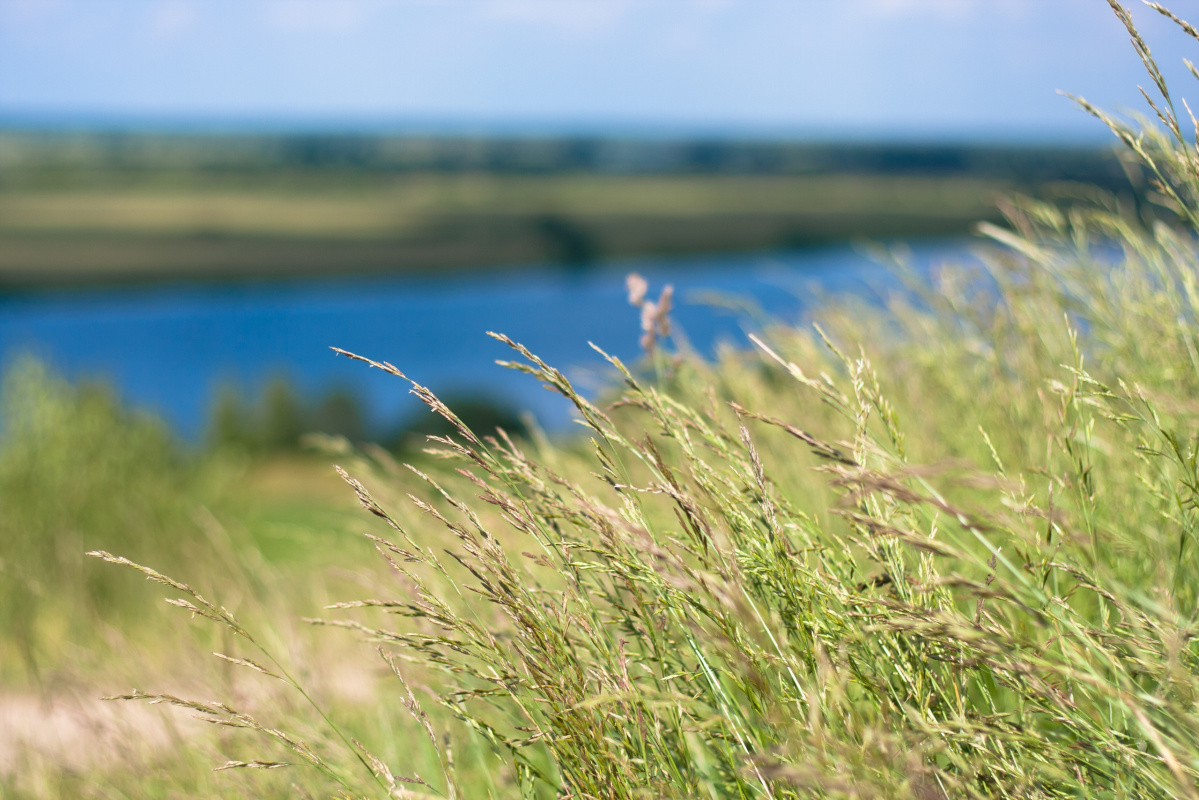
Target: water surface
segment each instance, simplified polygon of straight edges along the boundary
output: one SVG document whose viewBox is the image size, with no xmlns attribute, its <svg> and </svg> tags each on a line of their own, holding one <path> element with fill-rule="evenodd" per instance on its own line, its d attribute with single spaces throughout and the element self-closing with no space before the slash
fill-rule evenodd
<svg viewBox="0 0 1199 800">
<path fill-rule="evenodd" d="M 711 353 L 720 340 L 742 344 L 753 317 L 711 305 L 712 294 L 745 299 L 783 320 L 799 321 L 824 292 L 854 291 L 876 299 L 899 286 L 889 269 L 854 245 L 768 254 L 638 259 L 605 262 L 585 271 L 568 271 L 548 265 L 443 276 L 344 277 L 225 285 L 188 284 L 53 291 L 0 296 L 0 358 L 8 362 L 19 353 L 33 351 L 71 379 L 89 378 L 109 381 L 125 401 L 160 413 L 186 437 L 201 435 L 213 400 L 222 385 L 235 385 L 253 393 L 272 377 L 285 376 L 304 395 L 315 396 L 338 387 L 360 395 L 371 426 L 381 431 L 422 410 L 401 380 L 332 354 L 330 345 L 391 362 L 438 393 L 481 394 L 533 412 L 544 427 L 557 430 L 570 423 L 569 408 L 532 379 L 494 365 L 511 352 L 484 332 L 503 331 L 591 389 L 601 384 L 609 372 L 588 341 L 628 361 L 638 357 L 639 312 L 627 304 L 623 278 L 632 270 L 648 278 L 652 297 L 669 281 L 676 289 L 675 323 L 700 352 Z M 954 240 L 912 244 L 913 263 L 921 267 L 966 255 L 969 242 Z"/>
</svg>

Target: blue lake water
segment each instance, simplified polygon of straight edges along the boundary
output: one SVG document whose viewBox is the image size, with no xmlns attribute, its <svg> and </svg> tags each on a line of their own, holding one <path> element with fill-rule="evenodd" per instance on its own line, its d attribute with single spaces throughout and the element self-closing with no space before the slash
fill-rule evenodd
<svg viewBox="0 0 1199 800">
<path fill-rule="evenodd" d="M 111 383 L 125 402 L 158 412 L 190 439 L 202 434 L 213 399 L 222 386 L 233 385 L 254 393 L 271 377 L 285 376 L 302 394 L 314 396 L 338 387 L 350 390 L 363 399 L 369 423 L 379 430 L 422 411 L 402 381 L 331 353 L 331 345 L 391 363 L 439 393 L 484 395 L 532 412 L 546 429 L 560 429 L 570 421 L 569 408 L 530 378 L 496 366 L 493 361 L 511 356 L 506 347 L 484 335 L 489 329 L 509 334 L 591 390 L 610 374 L 588 341 L 628 361 L 638 358 L 639 312 L 626 302 L 625 274 L 635 270 L 647 278 L 654 298 L 666 282 L 675 286 L 674 323 L 700 352 L 710 353 L 721 340 L 743 345 L 753 317 L 711 304 L 712 293 L 748 300 L 774 316 L 798 322 L 823 293 L 855 292 L 878 298 L 900 285 L 890 271 L 860 248 L 848 245 L 768 254 L 615 260 L 578 272 L 547 265 L 437 276 L 346 277 L 236 284 L 182 284 L 66 290 L 0 295 L 0 360 L 7 364 L 21 352 L 34 352 L 70 379 L 99 379 Z M 967 256 L 969 241 L 918 242 L 909 246 L 917 269 Z"/>
</svg>

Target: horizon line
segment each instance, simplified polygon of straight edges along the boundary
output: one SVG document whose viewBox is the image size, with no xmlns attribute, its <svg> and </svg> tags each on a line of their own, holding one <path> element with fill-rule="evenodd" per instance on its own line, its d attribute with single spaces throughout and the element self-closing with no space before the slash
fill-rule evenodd
<svg viewBox="0 0 1199 800">
<path fill-rule="evenodd" d="M 1084 132 L 1081 126 L 996 125 L 981 123 L 919 127 L 897 125 L 884 128 L 867 124 L 723 123 L 708 121 L 558 119 L 510 119 L 424 114 L 313 114 L 175 113 L 0 109 L 0 132 L 150 135 L 249 136 L 345 136 L 409 138 L 546 139 L 588 139 L 645 141 L 700 140 L 859 144 L 882 143 L 923 145 L 1096 146 L 1115 142 L 1110 131 L 1100 124 L 1095 131 Z"/>
</svg>

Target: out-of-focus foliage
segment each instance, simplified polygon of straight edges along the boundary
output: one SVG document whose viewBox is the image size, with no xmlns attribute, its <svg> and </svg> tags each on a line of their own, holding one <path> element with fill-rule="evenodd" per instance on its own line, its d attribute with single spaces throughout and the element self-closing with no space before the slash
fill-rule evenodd
<svg viewBox="0 0 1199 800">
<path fill-rule="evenodd" d="M 15 637 L 27 666 L 34 666 L 39 625 L 68 623 L 75 628 L 91 624 L 97 611 L 108 615 L 126 591 L 115 591 L 113 578 L 85 563 L 85 551 L 98 547 L 115 548 L 163 563 L 181 563 L 192 527 L 187 521 L 188 504 L 195 500 L 199 472 L 160 420 L 124 409 L 108 388 L 97 385 L 71 386 L 38 360 L 23 358 L 6 371 L 0 391 L 0 509 L 0 624 Z"/>
<path fill-rule="evenodd" d="M 304 435 L 316 433 L 342 437 L 352 442 L 363 442 L 368 436 L 360 401 L 351 391 L 336 389 L 326 393 L 315 402 L 306 402 L 285 378 L 277 377 L 266 383 L 256 397 L 247 398 L 244 394 L 230 387 L 223 389 L 217 397 L 210 416 L 208 443 L 217 448 L 233 448 L 259 454 L 301 449 Z"/>
<path fill-rule="evenodd" d="M 243 279 L 253 276 L 419 271 L 550 262 L 579 270 L 599 258 L 666 253 L 755 251 L 858 239 L 966 234 L 980 218 L 1000 221 L 992 200 L 1005 192 L 1051 194 L 1064 183 L 1093 182 L 1136 197 L 1112 148 L 736 141 L 494 139 L 348 136 L 241 136 L 38 132 L 0 134 L 0 285 L 36 286 L 121 279 Z"/>
</svg>

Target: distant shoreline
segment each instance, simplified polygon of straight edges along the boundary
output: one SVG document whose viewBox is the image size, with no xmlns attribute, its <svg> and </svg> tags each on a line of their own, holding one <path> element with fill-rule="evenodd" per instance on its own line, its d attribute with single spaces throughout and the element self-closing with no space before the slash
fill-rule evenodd
<svg viewBox="0 0 1199 800">
<path fill-rule="evenodd" d="M 808 220 L 784 217 L 704 218 L 682 222 L 639 218 L 603 221 L 604 246 L 582 258 L 563 251 L 571 247 L 538 231 L 537 220 L 512 223 L 511 235 L 422 241 L 301 238 L 64 236 L 51 238 L 11 236 L 0 237 L 0 292 L 118 284 L 188 281 L 234 282 L 251 280 L 370 275 L 430 275 L 502 270 L 533 263 L 553 263 L 567 270 L 585 270 L 613 258 L 749 253 L 827 245 L 856 239 L 877 240 L 960 236 L 970 233 L 979 216 L 965 218 L 884 218 L 862 219 Z"/>
<path fill-rule="evenodd" d="M 1000 220 L 996 199 L 1014 193 L 1067 197 L 1085 184 L 1132 195 L 1128 177 L 1111 149 L 868 142 L 832 143 L 570 139 L 495 139 L 344 136 L 215 136 L 58 132 L 42 135 L 0 130 L 0 291 L 101 284 L 205 280 L 224 281 L 363 274 L 433 274 L 549 262 L 576 270 L 608 258 L 769 251 L 858 240 L 967 235 L 977 222 Z"/>
</svg>

